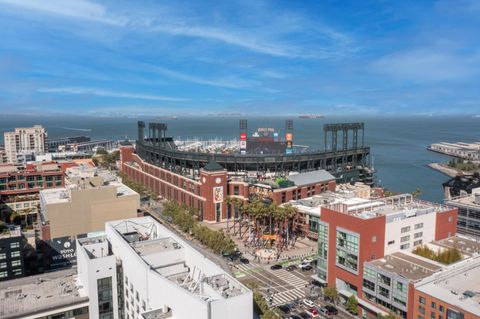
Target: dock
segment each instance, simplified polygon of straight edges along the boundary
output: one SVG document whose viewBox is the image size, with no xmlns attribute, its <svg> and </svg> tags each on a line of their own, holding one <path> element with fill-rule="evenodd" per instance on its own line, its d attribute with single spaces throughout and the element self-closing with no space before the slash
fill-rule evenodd
<svg viewBox="0 0 480 319">
<path fill-rule="evenodd" d="M 448 176 L 450 177 L 454 177 L 458 175 L 462 175 L 464 173 L 463 172 L 447 166 L 446 164 L 436 163 L 431 163 L 427 165 L 427 166 Z"/>
<path fill-rule="evenodd" d="M 469 143 L 459 142 L 455 143 L 442 142 L 438 143 L 435 143 L 426 148 L 431 151 L 451 156 L 464 159 L 470 161 L 480 161 L 480 142 Z"/>
</svg>

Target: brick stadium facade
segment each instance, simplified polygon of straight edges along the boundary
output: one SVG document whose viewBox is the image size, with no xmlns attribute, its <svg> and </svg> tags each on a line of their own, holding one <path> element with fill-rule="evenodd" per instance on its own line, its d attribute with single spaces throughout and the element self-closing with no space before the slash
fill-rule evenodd
<svg viewBox="0 0 480 319">
<path fill-rule="evenodd" d="M 264 199 L 268 198 L 276 204 L 286 203 L 291 200 L 309 197 L 325 191 L 334 191 L 336 186 L 334 177 L 318 182 L 313 182 L 309 184 L 295 185 L 283 188 L 273 189 L 266 185 L 249 183 L 230 176 L 225 169 L 215 162 L 210 162 L 200 170 L 199 177 L 194 179 L 171 171 L 143 160 L 135 151 L 134 147 L 130 145 L 120 146 L 121 171 L 130 179 L 143 185 L 163 199 L 175 201 L 197 210 L 202 220 L 208 222 L 220 222 L 232 217 L 229 212 L 233 211 L 233 207 L 227 208 L 225 201 L 227 196 L 236 197 L 246 201 L 253 195 L 257 195 Z"/>
</svg>

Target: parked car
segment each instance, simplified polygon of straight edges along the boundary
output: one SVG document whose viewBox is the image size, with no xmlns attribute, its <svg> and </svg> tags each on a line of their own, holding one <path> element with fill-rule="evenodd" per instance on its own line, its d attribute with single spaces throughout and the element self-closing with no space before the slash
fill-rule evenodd
<svg viewBox="0 0 480 319">
<path fill-rule="evenodd" d="M 303 319 L 309 319 L 313 317 L 309 314 L 310 313 L 305 312 L 303 312 L 298 315 Z"/>
<path fill-rule="evenodd" d="M 245 264 L 249 264 L 249 260 L 247 258 L 243 257 L 242 257 L 238 260 L 242 263 Z"/>
<path fill-rule="evenodd" d="M 279 309 L 286 314 L 290 312 L 291 311 L 291 307 L 290 306 L 286 304 L 287 305 L 282 305 L 278 306 L 278 310 Z"/>
<path fill-rule="evenodd" d="M 324 287 L 325 285 L 316 280 L 313 280 L 309 283 L 311 284 L 318 287 Z"/>
<path fill-rule="evenodd" d="M 319 316 L 318 315 L 318 310 L 313 307 L 311 308 L 309 308 L 305 311 L 313 317 Z"/>
<path fill-rule="evenodd" d="M 275 270 L 282 269 L 282 265 L 278 264 L 274 264 L 276 265 L 272 265 L 270 268 L 271 270 Z"/>
<path fill-rule="evenodd" d="M 311 264 L 314 260 L 313 258 L 309 257 L 310 258 L 306 258 L 302 260 L 302 263 L 309 264 Z"/>
<path fill-rule="evenodd" d="M 308 263 L 302 262 L 299 266 L 300 269 L 302 269 L 306 267 L 311 266 L 310 263 Z"/>
<path fill-rule="evenodd" d="M 311 308 L 313 308 L 315 305 L 313 301 L 309 299 L 303 299 L 303 304 L 308 307 Z"/>
<path fill-rule="evenodd" d="M 301 319 L 303 318 L 297 315 L 292 315 L 286 318 L 287 319 Z"/>
<path fill-rule="evenodd" d="M 301 268 L 303 272 L 304 271 L 308 271 L 312 270 L 313 267 L 311 265 L 307 265 L 307 266 Z"/>
<path fill-rule="evenodd" d="M 333 314 L 325 307 L 319 307 L 318 310 L 319 313 L 325 316 L 330 316 Z"/>
<path fill-rule="evenodd" d="M 292 271 L 297 269 L 297 266 L 295 265 L 290 265 L 286 267 L 287 272 L 288 271 Z"/>
<path fill-rule="evenodd" d="M 331 314 L 336 315 L 338 314 L 338 309 L 335 307 L 331 305 L 326 305 L 325 307 Z"/>
</svg>

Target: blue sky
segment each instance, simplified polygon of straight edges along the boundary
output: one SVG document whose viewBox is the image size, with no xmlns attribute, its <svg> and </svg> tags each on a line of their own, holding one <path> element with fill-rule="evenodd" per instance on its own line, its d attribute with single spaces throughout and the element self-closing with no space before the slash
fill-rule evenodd
<svg viewBox="0 0 480 319">
<path fill-rule="evenodd" d="M 313 113 L 332 114 L 480 114 L 480 0 L 437 1 L 272 1 L 250 0 L 228 1 L 177 1 L 141 0 L 134 1 L 66 0 L 0 0 L 0 113 L 49 114 L 81 112 L 86 115 L 110 115 L 242 113 L 275 114 Z"/>
</svg>

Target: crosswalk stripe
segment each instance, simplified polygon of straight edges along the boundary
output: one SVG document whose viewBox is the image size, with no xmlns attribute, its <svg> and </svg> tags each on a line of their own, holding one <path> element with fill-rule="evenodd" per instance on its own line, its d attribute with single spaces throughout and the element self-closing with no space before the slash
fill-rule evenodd
<svg viewBox="0 0 480 319">
<path fill-rule="evenodd" d="M 282 279 L 283 280 L 296 288 L 304 287 L 307 283 L 308 282 L 284 270 L 278 270 L 274 272 L 270 272 L 278 278 Z"/>
<path fill-rule="evenodd" d="M 298 298 L 304 298 L 305 296 L 304 292 L 300 289 L 296 289 L 290 290 L 278 293 L 274 295 L 273 299 L 273 303 L 274 305 L 278 305 L 290 302 Z"/>
</svg>

